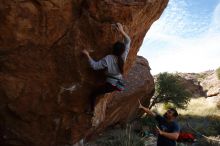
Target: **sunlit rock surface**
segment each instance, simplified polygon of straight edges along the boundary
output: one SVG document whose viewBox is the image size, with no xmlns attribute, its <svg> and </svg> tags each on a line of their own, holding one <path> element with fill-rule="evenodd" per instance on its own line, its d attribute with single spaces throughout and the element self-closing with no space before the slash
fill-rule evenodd
<svg viewBox="0 0 220 146">
<path fill-rule="evenodd" d="M 137 53 L 146 33 L 154 21 L 158 19 L 167 4 L 168 0 L 0 0 L 0 120 L 0 145 L 5 146 L 63 146 L 71 145 L 98 131 L 102 130 L 106 127 L 116 122 L 125 121 L 134 116 L 137 106 L 137 98 L 144 97 L 146 101 L 150 99 L 153 91 L 153 79 L 149 71 L 149 67 L 144 59 L 136 58 Z M 111 46 L 117 40 L 122 40 L 122 36 L 117 33 L 112 24 L 116 22 L 121 22 L 132 39 L 131 48 L 126 64 L 127 79 L 128 85 L 127 90 L 121 93 L 115 93 L 103 96 L 103 101 L 106 105 L 101 104 L 101 106 L 106 107 L 96 118 L 101 119 L 95 127 L 92 126 L 93 119 L 90 115 L 86 115 L 85 112 L 89 105 L 89 96 L 96 86 L 104 82 L 104 76 L 103 71 L 95 72 L 90 68 L 87 61 L 81 54 L 82 49 L 89 49 L 94 51 L 90 53 L 95 59 L 99 59 L 111 52 Z"/>
</svg>

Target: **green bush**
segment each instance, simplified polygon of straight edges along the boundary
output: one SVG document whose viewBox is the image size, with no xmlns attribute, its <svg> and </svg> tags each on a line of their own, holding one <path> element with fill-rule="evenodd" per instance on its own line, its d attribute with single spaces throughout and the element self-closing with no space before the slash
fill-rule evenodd
<svg viewBox="0 0 220 146">
<path fill-rule="evenodd" d="M 220 66 L 216 71 L 218 79 L 220 80 Z"/>
<path fill-rule="evenodd" d="M 156 104 L 161 103 L 169 103 L 175 106 L 175 107 L 185 109 L 190 99 L 191 95 L 189 91 L 182 85 L 181 78 L 178 74 L 171 74 L 166 72 L 164 73 L 160 73 L 156 79 L 155 88 L 155 92 L 152 103 L 151 104 L 149 107 L 150 108 Z"/>
<path fill-rule="evenodd" d="M 176 108 L 174 105 L 168 102 L 169 103 L 164 103 L 163 106 L 164 110 L 167 110 L 171 108 Z"/>
</svg>

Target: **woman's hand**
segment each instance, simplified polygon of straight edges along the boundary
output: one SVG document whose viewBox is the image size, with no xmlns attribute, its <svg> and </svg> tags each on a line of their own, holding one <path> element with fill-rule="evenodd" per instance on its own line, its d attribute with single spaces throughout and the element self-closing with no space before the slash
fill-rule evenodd
<svg viewBox="0 0 220 146">
<path fill-rule="evenodd" d="M 116 23 L 116 27 L 119 32 L 128 40 L 130 40 L 130 38 L 126 32 L 124 31 L 123 26 L 121 23 Z"/>
<path fill-rule="evenodd" d="M 125 31 L 123 29 L 123 27 L 121 23 L 116 23 L 117 29 L 121 32 Z"/>
<path fill-rule="evenodd" d="M 89 56 L 89 52 L 85 49 L 81 52 L 88 57 Z"/>
</svg>

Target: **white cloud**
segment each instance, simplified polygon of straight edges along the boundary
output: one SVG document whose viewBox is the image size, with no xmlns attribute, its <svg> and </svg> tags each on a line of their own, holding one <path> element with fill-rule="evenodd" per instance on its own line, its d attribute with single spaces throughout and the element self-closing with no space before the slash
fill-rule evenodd
<svg viewBox="0 0 220 146">
<path fill-rule="evenodd" d="M 219 36 L 214 36 L 212 37 L 203 37 L 191 40 L 176 38 L 178 39 L 176 39 L 171 40 L 176 42 L 173 48 L 170 48 L 165 51 L 156 58 L 151 58 L 150 65 L 151 63 L 152 67 L 157 66 L 157 68 L 153 69 L 153 73 L 156 73 L 164 71 L 175 72 L 175 71 L 184 72 L 198 72 L 206 70 L 211 69 L 217 68 L 220 64 L 220 50 L 219 46 L 220 38 Z"/>
<path fill-rule="evenodd" d="M 215 33 L 214 32 L 218 31 L 219 34 L 220 30 L 220 0 L 219 3 L 216 7 L 213 14 L 212 21 L 211 25 L 210 26 L 209 32 Z"/>
<path fill-rule="evenodd" d="M 213 12 L 211 22 L 212 23 L 208 22 L 208 17 L 203 17 L 206 18 L 203 23 L 199 22 L 195 22 L 191 23 L 189 17 L 190 17 L 196 20 L 195 16 L 190 16 L 190 13 L 186 10 L 187 5 L 184 0 L 171 0 L 167 12 L 168 14 L 164 16 L 155 23 L 146 36 L 144 43 L 141 50 L 138 54 L 147 58 L 150 63 L 152 69 L 152 73 L 155 74 L 166 71 L 171 72 L 199 72 L 211 69 L 215 69 L 220 66 L 220 5 L 220 1 Z M 195 35 L 185 37 L 183 31 L 189 31 Z M 188 25 L 193 25 L 191 27 Z"/>
</svg>

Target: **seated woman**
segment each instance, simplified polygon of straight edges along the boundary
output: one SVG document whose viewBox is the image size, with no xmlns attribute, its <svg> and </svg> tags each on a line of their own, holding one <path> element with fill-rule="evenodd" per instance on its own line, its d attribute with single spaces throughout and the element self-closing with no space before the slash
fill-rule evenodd
<svg viewBox="0 0 220 146">
<path fill-rule="evenodd" d="M 117 30 L 124 36 L 124 42 L 117 41 L 113 46 L 113 50 L 112 54 L 106 56 L 100 60 L 98 61 L 94 61 L 87 50 L 83 50 L 82 52 L 88 59 L 91 67 L 95 70 L 106 69 L 106 81 L 104 85 L 100 87 L 92 93 L 91 100 L 91 107 L 89 111 L 90 112 L 94 110 L 94 108 L 96 101 L 96 97 L 100 95 L 118 90 L 123 90 L 123 86 L 124 85 L 120 86 L 120 81 L 122 80 L 122 76 L 124 71 L 124 64 L 126 60 L 127 56 L 129 52 L 130 46 L 131 41 L 129 36 L 125 32 L 123 29 L 123 26 L 119 23 L 117 23 L 116 26 Z"/>
</svg>

